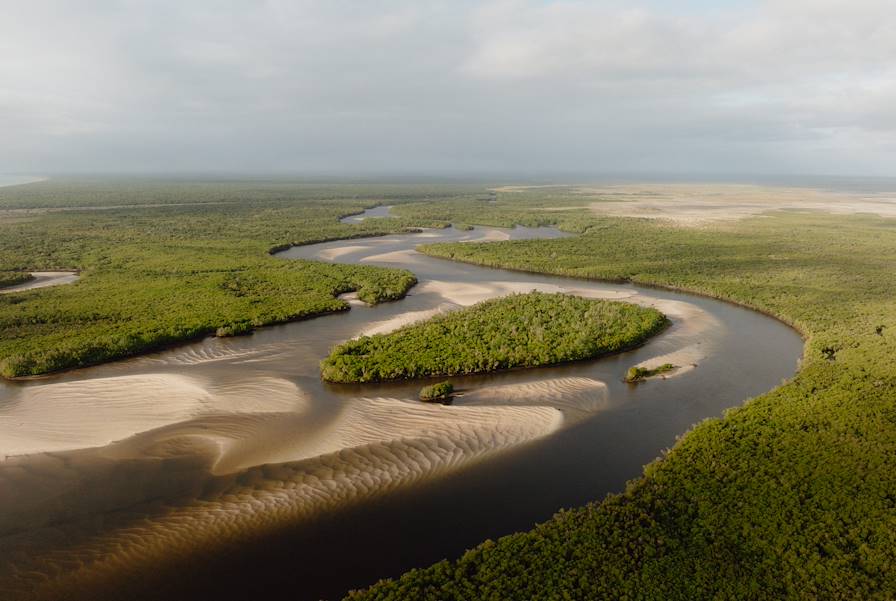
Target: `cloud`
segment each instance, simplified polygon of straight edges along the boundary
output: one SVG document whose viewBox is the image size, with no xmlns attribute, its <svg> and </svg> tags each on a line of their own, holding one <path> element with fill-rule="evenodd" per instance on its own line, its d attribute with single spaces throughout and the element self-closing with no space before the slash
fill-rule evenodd
<svg viewBox="0 0 896 601">
<path fill-rule="evenodd" d="M 549 2 L 530 0 L 492 0 L 484 2 L 195 2 L 109 0 L 77 3 L 35 0 L 5 7 L 0 29 L 0 171 L 161 170 L 388 172 L 506 171 L 518 173 L 644 171 L 888 174 L 896 156 L 896 24 L 887 18 L 889 0 L 805 0 L 717 3 Z"/>
</svg>

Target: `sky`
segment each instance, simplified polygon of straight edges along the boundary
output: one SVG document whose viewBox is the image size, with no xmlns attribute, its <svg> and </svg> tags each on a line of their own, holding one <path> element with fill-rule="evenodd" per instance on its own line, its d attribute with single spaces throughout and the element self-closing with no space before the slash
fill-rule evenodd
<svg viewBox="0 0 896 601">
<path fill-rule="evenodd" d="M 0 173 L 151 172 L 394 174 L 506 173 L 511 174 L 694 173 L 896 175 L 896 7 L 892 0 L 750 0 L 555 1 L 520 0 L 371 2 L 259 0 L 84 0 L 78 1 L 0 0 Z"/>
</svg>

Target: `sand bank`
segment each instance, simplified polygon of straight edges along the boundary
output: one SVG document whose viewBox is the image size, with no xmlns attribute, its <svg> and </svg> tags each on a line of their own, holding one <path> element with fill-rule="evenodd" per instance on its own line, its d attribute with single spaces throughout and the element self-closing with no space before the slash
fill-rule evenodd
<svg viewBox="0 0 896 601">
<path fill-rule="evenodd" d="M 293 436 L 289 453 L 307 458 L 231 471 L 237 462 L 227 458 L 239 445 L 227 434 L 240 432 L 241 440 L 256 444 L 261 436 L 245 436 L 246 428 L 232 428 L 206 420 L 187 429 L 180 425 L 164 438 L 140 436 L 108 447 L 98 458 L 78 454 L 46 457 L 46 462 L 30 461 L 19 470 L 15 460 L 0 465 L 0 508 L 12 504 L 19 511 L 3 513 L 4 547 L 9 559 L 0 580 L 47 597 L 83 586 L 93 580 L 133 576 L 141 566 L 188 555 L 201 548 L 204 552 L 242 537 L 254 536 L 310 516 L 322 510 L 409 485 L 420 480 L 448 472 L 515 445 L 547 435 L 561 426 L 564 415 L 556 408 L 540 406 L 487 406 L 445 407 L 375 397 L 353 405 L 313 441 Z M 33 479 L 52 482 L 58 492 L 50 504 L 24 505 L 7 497 L 17 488 L 35 489 Z M 110 507 L 127 506 L 99 535 L 90 520 L 79 520 L 77 515 L 94 515 Z M 133 486 L 110 496 L 102 482 L 122 476 L 118 465 L 126 460 Z M 35 530 L 42 531 L 39 537 L 75 545 L 62 550 L 37 552 L 31 545 Z M 32 528 L 28 538 L 13 534 L 25 524 Z M 268 427 L 284 416 L 269 416 Z M 160 481 L 167 482 L 166 491 L 153 486 Z M 245 459 L 247 449 L 241 448 L 235 453 Z M 34 577 L 37 573 L 54 575 L 49 579 Z M 194 459 L 184 460 L 187 446 Z M 53 524 L 66 523 L 63 531 Z"/>
<path fill-rule="evenodd" d="M 428 240 L 489 238 L 493 231 L 478 228 L 472 232 L 437 231 L 305 248 L 305 259 L 319 252 L 346 260 L 375 260 L 412 269 L 422 280 L 406 300 L 261 330 L 248 337 L 206 340 L 184 347 L 63 376 L 64 381 L 27 382 L 0 407 L 2 434 L 22 426 L 7 446 L 18 455 L 0 462 L 0 546 L 9 559 L 0 570 L 0 585 L 55 598 L 68 590 L 90 590 L 90 582 L 137 577 L 158 560 L 188 561 L 192 553 L 208 554 L 308 519 L 322 512 L 420 483 L 533 442 L 575 422 L 584 427 L 606 408 L 641 396 L 639 391 L 626 391 L 623 401 L 611 398 L 607 384 L 624 387 L 614 372 L 628 367 L 623 357 L 608 359 L 600 376 L 581 363 L 530 373 L 522 371 L 462 379 L 462 393 L 450 407 L 412 402 L 419 387 L 413 384 L 334 388 L 321 384 L 316 364 L 334 344 L 363 333 L 384 332 L 436 314 L 506 294 L 539 290 L 629 301 L 656 307 L 671 317 L 674 325 L 631 356 L 656 360 L 692 346 L 705 355 L 726 328 L 697 302 L 664 298 L 661 291 L 489 270 L 425 257 L 411 248 Z M 669 391 L 691 380 L 682 377 L 669 384 Z"/>
<path fill-rule="evenodd" d="M 30 273 L 34 279 L 18 285 L 0 288 L 0 293 L 7 293 L 20 292 L 28 290 L 72 283 L 78 280 L 80 276 L 77 272 L 71 271 L 42 271 Z"/>
<path fill-rule="evenodd" d="M 896 217 L 896 196 L 884 194 L 875 195 L 827 191 L 819 189 L 727 184 L 640 184 L 596 187 L 575 187 L 574 193 L 586 197 L 600 197 L 588 205 L 592 212 L 603 215 L 663 219 L 683 225 L 700 225 L 712 222 L 735 220 L 780 210 L 815 211 L 842 214 L 870 213 L 886 217 Z"/>
</svg>

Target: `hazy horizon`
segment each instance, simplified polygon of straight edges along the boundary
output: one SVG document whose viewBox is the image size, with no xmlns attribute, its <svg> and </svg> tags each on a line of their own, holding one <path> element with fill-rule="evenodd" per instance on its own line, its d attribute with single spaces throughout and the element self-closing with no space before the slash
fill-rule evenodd
<svg viewBox="0 0 896 601">
<path fill-rule="evenodd" d="M 210 2 L 141 4 L 123 1 L 76 3 L 41 1 L 7 6 L 0 27 L 0 123 L 6 142 L 0 149 L 0 173 L 57 174 L 266 174 L 308 177 L 525 177 L 545 179 L 634 176 L 734 178 L 777 177 L 790 174 L 887 177 L 896 158 L 896 37 L 884 0 L 833 1 L 623 2 L 549 2 L 529 0 L 363 4 L 347 2 Z"/>
</svg>

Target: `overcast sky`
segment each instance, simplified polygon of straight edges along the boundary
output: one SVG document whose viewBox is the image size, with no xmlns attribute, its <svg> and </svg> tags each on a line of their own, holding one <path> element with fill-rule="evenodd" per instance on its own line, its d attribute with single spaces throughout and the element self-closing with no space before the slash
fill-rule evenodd
<svg viewBox="0 0 896 601">
<path fill-rule="evenodd" d="M 896 176 L 896 6 L 892 0 L 654 1 L 557 2 L 526 0 L 459 2 L 224 1 L 0 0 L 0 172 L 127 171 L 310 172 L 362 173 L 535 172 L 793 173 Z"/>
</svg>

